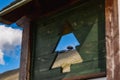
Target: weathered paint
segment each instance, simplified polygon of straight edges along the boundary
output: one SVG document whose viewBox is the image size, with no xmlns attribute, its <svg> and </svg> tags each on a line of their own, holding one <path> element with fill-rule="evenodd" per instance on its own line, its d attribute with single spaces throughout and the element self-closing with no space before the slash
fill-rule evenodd
<svg viewBox="0 0 120 80">
<path fill-rule="evenodd" d="M 83 75 L 95 73 L 103 72 L 106 70 L 106 66 L 105 60 L 106 62 L 105 55 L 106 57 L 105 52 L 106 52 L 105 47 L 105 30 L 104 7 L 104 0 L 99 0 L 101 1 L 95 0 L 91 0 L 81 5 L 78 4 L 72 8 L 57 14 L 53 16 L 48 17 L 44 17 L 40 19 L 33 22 L 33 27 L 34 29 L 33 34 L 34 32 L 33 39 L 33 46 L 32 53 L 33 55 L 31 67 L 31 79 L 33 80 L 37 80 L 41 79 L 44 80 L 48 80 L 48 78 L 51 80 L 60 80 L 64 78 L 70 78 L 70 77 Z M 82 64 L 76 64 L 71 66 L 71 71 L 70 73 L 66 73 L 64 74 L 60 72 L 60 68 L 54 69 L 55 70 L 50 70 L 50 68 L 56 56 L 55 52 L 54 54 L 53 52 L 59 40 L 61 32 L 60 30 L 66 21 L 66 20 L 70 22 L 74 29 L 73 32 L 81 43 L 81 46 L 76 48 L 78 49 L 77 50 L 80 54 L 84 61 Z"/>
</svg>

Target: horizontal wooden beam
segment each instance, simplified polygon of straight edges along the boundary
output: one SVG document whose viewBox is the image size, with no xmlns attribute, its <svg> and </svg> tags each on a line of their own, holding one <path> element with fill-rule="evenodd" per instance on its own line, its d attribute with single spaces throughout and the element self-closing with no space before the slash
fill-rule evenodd
<svg viewBox="0 0 120 80">
<path fill-rule="evenodd" d="M 42 4 L 37 0 L 33 0 L 35 1 L 32 1 L 28 3 L 27 4 L 20 7 L 5 15 L 1 16 L 3 19 L 8 20 L 12 22 L 15 22 L 23 16 L 27 16 L 33 20 L 37 19 L 38 18 L 51 15 L 63 10 L 66 9 L 79 2 L 79 3 L 83 4 L 82 3 L 89 1 L 90 0 L 67 0 L 67 3 L 66 4 L 62 4 L 61 2 L 61 6 L 57 7 L 56 6 L 53 10 L 52 7 L 48 5 L 46 5 L 46 6 L 51 8 L 50 9 L 49 11 L 45 11 L 45 6 L 43 6 L 41 6 L 46 4 Z M 54 4 L 52 5 L 55 5 L 54 1 L 53 4 L 51 1 L 52 4 L 50 5 Z M 60 2 L 60 1 L 61 0 L 57 1 Z"/>
<path fill-rule="evenodd" d="M 101 72 L 101 73 L 90 74 L 78 76 L 69 78 L 65 78 L 62 80 L 83 80 L 96 78 L 105 77 L 106 75 L 106 73 L 105 72 Z"/>
<path fill-rule="evenodd" d="M 6 24 L 10 24 L 13 23 L 2 18 L 0 18 L 0 22 Z"/>
</svg>

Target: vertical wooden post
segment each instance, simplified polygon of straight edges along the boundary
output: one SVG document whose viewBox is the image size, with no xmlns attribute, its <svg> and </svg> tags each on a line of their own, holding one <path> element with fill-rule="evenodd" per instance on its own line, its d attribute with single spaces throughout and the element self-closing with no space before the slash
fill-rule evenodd
<svg viewBox="0 0 120 80">
<path fill-rule="evenodd" d="M 107 80 L 120 80 L 120 46 L 119 41 L 120 43 L 119 34 L 120 36 L 119 32 L 118 17 L 118 0 L 105 0 L 105 9 L 106 25 L 106 41 L 107 57 Z"/>
<path fill-rule="evenodd" d="M 23 28 L 23 32 L 22 43 L 21 56 L 20 72 L 19 80 L 29 80 L 30 75 L 29 71 L 30 73 L 30 20 L 26 17 L 25 16 L 23 17 L 16 22 L 17 24 Z"/>
</svg>

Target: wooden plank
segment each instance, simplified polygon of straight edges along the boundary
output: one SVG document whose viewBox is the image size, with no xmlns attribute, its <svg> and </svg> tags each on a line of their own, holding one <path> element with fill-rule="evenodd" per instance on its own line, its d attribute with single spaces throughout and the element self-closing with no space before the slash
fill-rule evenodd
<svg viewBox="0 0 120 80">
<path fill-rule="evenodd" d="M 46 18 L 37 20 L 33 22 L 33 28 L 35 28 L 35 30 L 33 33 L 35 32 L 34 39 L 34 47 L 35 51 L 33 52 L 34 56 L 33 64 L 31 64 L 32 66 L 32 72 L 31 79 L 36 80 L 42 79 L 43 80 L 47 80 L 48 78 L 51 80 L 60 80 L 66 78 L 64 79 L 69 79 L 76 76 L 78 77 L 74 79 L 83 79 L 79 76 L 90 74 L 90 75 L 96 73 L 104 72 L 106 68 L 105 65 L 105 37 L 104 30 L 105 32 L 104 10 L 104 0 L 98 2 L 98 0 L 91 0 L 90 2 L 86 3 L 83 5 L 77 5 L 71 9 L 65 10 L 64 12 L 57 14 L 53 16 L 47 17 Z M 52 64 L 53 60 L 55 57 L 55 53 L 51 54 L 54 50 L 55 47 L 61 36 L 62 35 L 58 35 L 62 32 L 59 30 L 64 24 L 66 19 L 67 20 L 72 24 L 74 30 L 73 32 L 78 40 L 79 40 L 81 44 L 79 48 L 78 46 L 77 49 L 82 57 L 84 61 L 82 64 L 76 64 L 71 66 L 71 72 L 66 74 L 63 74 L 59 71 L 61 70 L 60 68 L 54 69 L 50 69 L 50 67 Z M 93 77 L 101 77 L 97 75 Z"/>
<path fill-rule="evenodd" d="M 104 72 L 99 73 L 91 74 L 79 76 L 68 78 L 62 79 L 65 80 L 83 80 L 96 78 L 103 77 L 105 77 L 106 73 Z"/>
<path fill-rule="evenodd" d="M 119 40 L 120 42 L 119 37 L 119 33 L 118 18 L 118 0 L 106 0 L 105 3 L 105 8 L 106 24 L 106 41 L 107 57 L 107 80 L 120 80 L 120 75 L 119 77 L 120 73 L 120 52 L 119 47 L 120 49 Z"/>
<path fill-rule="evenodd" d="M 25 16 L 23 17 L 16 22 L 17 24 L 23 28 L 23 32 L 22 43 L 21 56 L 20 70 L 20 73 L 19 80 L 29 80 L 30 75 L 29 71 L 30 73 L 30 20 L 26 17 Z"/>
<path fill-rule="evenodd" d="M 85 77 L 86 75 L 92 75 L 94 74 L 101 73 L 101 71 L 100 73 L 101 69 L 96 67 L 98 67 L 98 64 L 96 64 L 100 61 L 96 60 L 94 60 L 89 62 L 85 62 L 81 65 L 79 64 L 73 65 L 71 67 L 71 72 L 69 73 L 64 73 L 66 74 L 61 73 L 60 68 L 57 68 L 53 70 L 54 69 L 50 70 L 49 71 L 49 66 L 46 67 L 45 65 L 46 65 L 48 64 L 43 65 L 43 64 L 39 66 L 37 66 L 38 68 L 33 71 L 34 73 L 32 74 L 35 74 L 31 76 L 34 77 L 30 79 L 35 80 L 40 80 L 38 79 L 47 80 L 49 78 L 51 80 L 56 80 L 69 79 L 67 80 L 71 79 L 75 80 L 73 79 L 77 80 L 76 79 L 78 80 L 83 78 L 80 76 L 84 76 L 84 77 L 83 79 L 87 78 L 85 79 L 87 79 L 88 77 Z M 94 76 L 94 77 L 100 77 L 100 75 L 98 75 Z M 103 62 L 105 62 L 105 60 L 100 60 Z M 41 69 L 38 67 L 42 67 L 41 66 L 45 66 L 41 68 Z M 91 77 L 89 77 L 90 78 L 94 78 L 93 77 L 93 76 Z M 105 76 L 105 73 L 102 75 Z M 47 62 L 49 63 L 48 60 Z M 93 64 L 92 66 L 90 65 Z"/>
<path fill-rule="evenodd" d="M 38 0 L 33 0 L 35 1 L 32 0 L 31 2 L 27 3 L 27 4 L 20 7 L 5 15 L 2 16 L 0 16 L 6 20 L 10 21 L 11 22 L 15 22 L 16 21 L 21 17 L 25 15 L 28 15 L 30 19 L 31 17 L 32 21 L 34 18 L 34 20 L 39 18 L 40 17 L 44 17 L 49 16 L 61 11 L 73 6 L 75 4 L 79 2 L 82 4 L 87 2 L 88 1 L 90 0 L 67 0 L 66 4 L 62 4 L 58 7 L 52 7 L 56 9 L 54 9 L 53 10 L 51 5 L 56 5 L 54 2 L 54 0 L 52 0 L 52 3 L 50 0 L 50 3 L 46 4 L 40 3 L 40 1 Z M 51 8 L 49 11 L 44 7 Z M 61 0 L 55 2 L 59 3 L 61 2 Z M 48 2 L 49 2 L 49 1 L 45 1 Z M 47 6 L 44 6 L 45 5 Z M 14 15 L 15 14 L 17 15 Z"/>
<path fill-rule="evenodd" d="M 10 24 L 13 23 L 2 18 L 0 18 L 0 22 L 3 23 L 8 24 Z"/>
</svg>

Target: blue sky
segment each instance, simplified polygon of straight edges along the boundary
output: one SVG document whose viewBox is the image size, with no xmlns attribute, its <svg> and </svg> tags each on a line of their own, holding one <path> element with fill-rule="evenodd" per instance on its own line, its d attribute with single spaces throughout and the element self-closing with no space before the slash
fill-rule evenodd
<svg viewBox="0 0 120 80">
<path fill-rule="evenodd" d="M 75 37 L 74 33 L 68 33 L 70 34 L 63 35 L 58 43 L 57 47 L 56 47 L 55 51 L 58 51 L 67 50 L 67 47 L 70 46 L 72 46 L 75 50 L 76 46 L 79 46 L 80 44 L 76 37 Z"/>
<path fill-rule="evenodd" d="M 5 7 L 7 6 L 14 1 L 16 0 L 0 0 L 0 10 L 1 10 Z"/>
<path fill-rule="evenodd" d="M 20 58 L 21 46 L 22 30 L 21 28 L 14 23 L 10 25 L 7 25 L 0 23 L 0 73 L 2 73 L 6 71 L 14 69 L 19 68 L 20 64 Z M 16 0 L 0 0 L 0 11 L 4 8 Z"/>
<path fill-rule="evenodd" d="M 21 28 L 14 23 L 10 25 L 7 25 L 0 23 L 0 44 L 1 42 L 0 47 L 0 73 L 2 73 L 6 71 L 14 69 L 19 68 L 20 64 L 20 60 L 21 46 L 22 32 L 22 28 Z"/>
<path fill-rule="evenodd" d="M 21 50 L 20 46 L 16 46 L 18 47 L 14 48 L 14 50 L 16 54 L 14 56 L 14 54 L 11 56 L 6 54 L 9 54 L 7 53 L 5 51 L 3 52 L 7 55 L 4 55 L 4 59 L 5 63 L 4 65 L 0 65 L 0 73 L 1 73 L 11 70 L 16 69 L 20 67 L 20 48 Z M 11 50 L 10 52 L 12 52 Z"/>
</svg>

